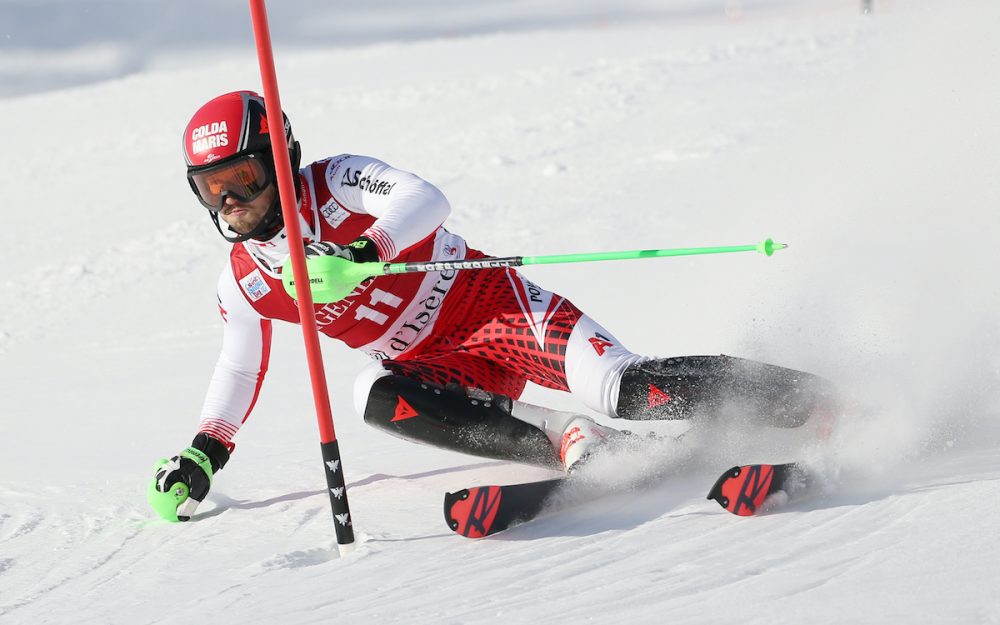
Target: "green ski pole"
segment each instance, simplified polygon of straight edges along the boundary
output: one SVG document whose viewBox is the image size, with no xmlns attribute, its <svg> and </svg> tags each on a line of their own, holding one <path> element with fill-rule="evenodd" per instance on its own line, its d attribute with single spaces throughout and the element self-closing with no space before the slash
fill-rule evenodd
<svg viewBox="0 0 1000 625">
<path fill-rule="evenodd" d="M 314 301 L 318 303 L 328 303 L 340 300 L 348 295 L 363 281 L 373 276 L 406 273 L 420 273 L 456 270 L 469 270 L 551 264 L 684 256 L 755 251 L 770 257 L 776 250 L 785 249 L 787 245 L 767 239 L 757 244 L 733 246 L 657 249 L 556 255 L 493 257 L 460 260 L 399 263 L 354 263 L 338 256 L 314 256 L 307 259 L 309 279 Z M 295 297 L 294 279 L 289 266 L 282 269 L 283 281 L 286 292 Z"/>
</svg>

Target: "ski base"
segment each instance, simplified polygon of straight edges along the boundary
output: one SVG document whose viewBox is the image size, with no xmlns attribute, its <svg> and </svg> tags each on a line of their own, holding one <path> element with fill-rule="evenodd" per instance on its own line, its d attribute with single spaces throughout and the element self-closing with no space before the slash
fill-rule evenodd
<svg viewBox="0 0 1000 625">
<path fill-rule="evenodd" d="M 615 490 L 569 476 L 563 476 L 545 480 L 513 484 L 480 486 L 444 494 L 444 514 L 447 525 L 456 533 L 467 538 L 483 538 L 536 519 L 541 516 L 578 505 Z M 720 476 L 706 498 L 715 500 L 728 512 L 741 516 L 751 516 L 772 508 L 780 498 L 786 502 L 798 498 L 808 491 L 811 480 L 808 470 L 800 463 L 755 464 L 732 467 Z M 655 483 L 655 479 L 648 479 L 645 484 Z"/>
<path fill-rule="evenodd" d="M 480 538 L 492 535 L 550 513 L 568 509 L 617 493 L 636 491 L 656 484 L 671 466 L 670 462 L 633 476 L 625 475 L 616 480 L 601 479 L 601 462 L 593 459 L 578 463 L 575 472 L 550 479 L 506 485 L 477 486 L 444 495 L 444 516 L 449 527 L 458 534 L 470 538 Z M 624 460 L 649 456 L 671 458 L 663 447 L 675 444 L 677 440 L 653 435 L 642 436 L 631 435 L 618 439 L 618 444 L 604 451 Z"/>
<path fill-rule="evenodd" d="M 728 512 L 741 516 L 751 516 L 771 507 L 769 505 L 779 493 L 784 493 L 790 499 L 800 495 L 809 487 L 809 477 L 807 469 L 798 463 L 786 463 L 782 464 L 753 464 L 733 467 L 721 475 L 708 494 L 707 499 L 714 499 Z"/>
<path fill-rule="evenodd" d="M 558 492 L 563 489 L 568 478 L 558 477 L 552 479 L 508 485 L 496 485 L 473 487 L 445 495 L 444 510 L 446 522 L 453 531 L 468 538 L 479 538 L 492 535 L 540 516 L 551 507 L 550 502 L 555 499 Z"/>
</svg>

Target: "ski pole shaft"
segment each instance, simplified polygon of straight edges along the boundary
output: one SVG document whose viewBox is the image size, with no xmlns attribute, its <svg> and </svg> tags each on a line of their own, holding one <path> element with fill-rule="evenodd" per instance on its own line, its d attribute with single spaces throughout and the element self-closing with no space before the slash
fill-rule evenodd
<svg viewBox="0 0 1000 625">
<path fill-rule="evenodd" d="M 476 259 L 399 263 L 383 263 L 375 262 L 355 263 L 338 256 L 325 256 L 313 257 L 309 259 L 308 277 L 314 301 L 321 303 L 330 303 L 346 297 L 363 281 L 374 276 L 407 273 L 421 273 L 460 270 L 471 270 L 532 265 L 696 255 L 754 251 L 770 256 L 777 250 L 784 249 L 787 245 L 767 239 L 757 244 L 734 246 L 643 250 L 539 256 L 486 257 Z M 291 264 L 287 261 L 282 273 L 283 286 L 290 297 L 297 298 L 295 285 L 302 280 L 293 274 Z"/>
<path fill-rule="evenodd" d="M 403 273 L 445 271 L 550 264 L 636 259 L 755 251 L 770 256 L 777 250 L 784 249 L 788 245 L 774 242 L 769 238 L 757 244 L 733 246 L 637 250 L 628 251 L 529 256 L 491 257 L 467 260 L 400 263 L 383 263 L 380 273 L 387 275 Z"/>
</svg>

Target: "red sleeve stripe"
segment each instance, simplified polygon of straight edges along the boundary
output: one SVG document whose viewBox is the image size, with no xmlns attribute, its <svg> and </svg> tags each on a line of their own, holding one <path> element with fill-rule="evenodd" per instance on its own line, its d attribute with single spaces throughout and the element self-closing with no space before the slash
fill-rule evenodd
<svg viewBox="0 0 1000 625">
<path fill-rule="evenodd" d="M 226 421 L 219 419 L 205 419 L 200 423 L 199 433 L 205 433 L 224 443 L 229 443 L 238 430 L 238 427 Z"/>
<path fill-rule="evenodd" d="M 374 242 L 379 252 L 380 258 L 387 261 L 395 258 L 397 254 L 395 246 L 391 238 L 386 233 L 376 226 L 371 226 L 361 234 Z"/>
<path fill-rule="evenodd" d="M 270 319 L 261 319 L 260 323 L 261 329 L 261 360 L 254 394 L 249 406 L 241 422 L 245 423 L 247 419 L 250 415 L 256 403 L 268 368 L 271 345 L 272 331 L 272 325 Z"/>
</svg>

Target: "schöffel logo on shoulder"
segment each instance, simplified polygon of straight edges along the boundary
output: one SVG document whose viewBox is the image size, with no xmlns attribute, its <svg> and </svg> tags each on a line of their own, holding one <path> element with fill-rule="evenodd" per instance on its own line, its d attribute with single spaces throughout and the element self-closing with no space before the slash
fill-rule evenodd
<svg viewBox="0 0 1000 625">
<path fill-rule="evenodd" d="M 396 184 L 378 180 L 367 176 L 361 177 L 361 170 L 353 170 L 347 167 L 341 180 L 341 186 L 357 187 L 362 191 L 380 195 L 389 195 Z"/>
<path fill-rule="evenodd" d="M 191 135 L 191 150 L 193 154 L 198 154 L 219 147 L 224 147 L 228 145 L 228 131 L 226 121 L 221 121 L 199 126 L 193 129 Z"/>
</svg>

